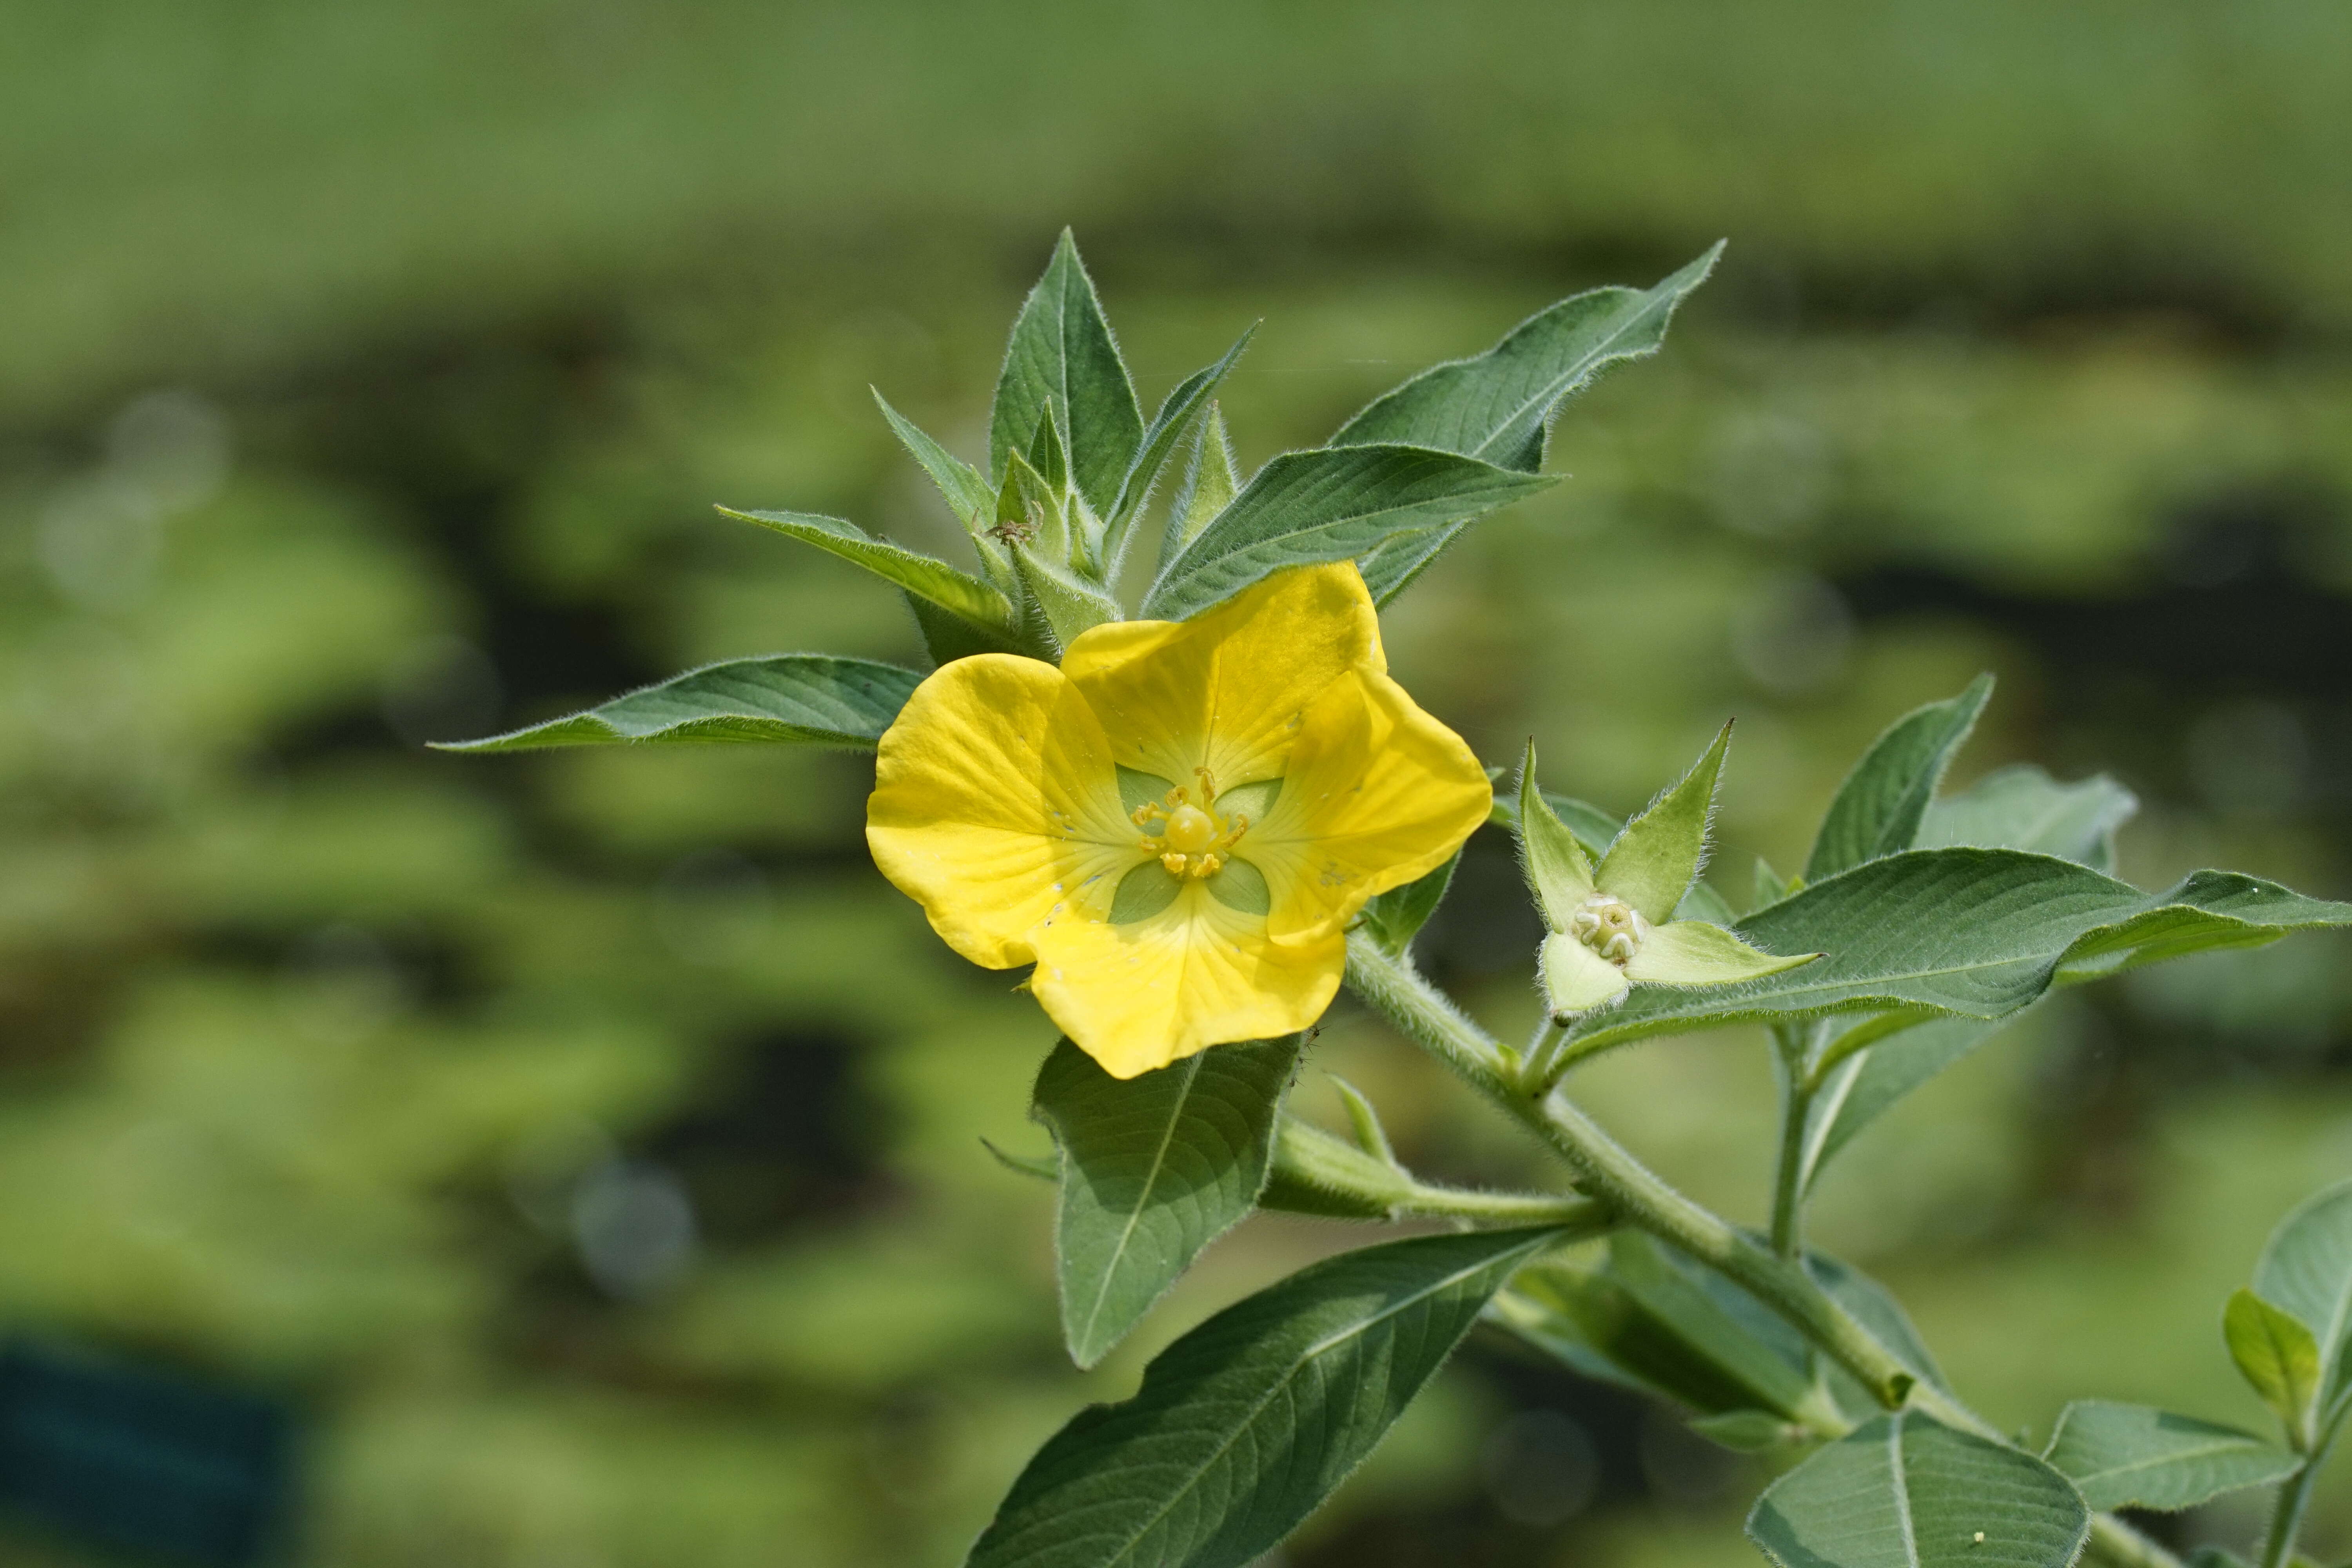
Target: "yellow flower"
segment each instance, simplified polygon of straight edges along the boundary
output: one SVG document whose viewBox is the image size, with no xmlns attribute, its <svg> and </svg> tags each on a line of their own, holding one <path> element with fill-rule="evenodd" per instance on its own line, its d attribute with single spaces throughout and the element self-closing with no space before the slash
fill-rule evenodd
<svg viewBox="0 0 2352 1568">
<path fill-rule="evenodd" d="M 1061 667 L 995 653 L 952 661 L 923 680 L 882 740 L 866 837 L 877 864 L 959 953 L 988 968 L 1036 963 L 1030 988 L 1062 1030 L 1115 1077 L 1129 1078 L 1221 1043 L 1273 1037 L 1307 1027 L 1331 1002 L 1344 966 L 1344 931 L 1370 898 L 1433 870 L 1489 814 L 1487 778 L 1463 740 L 1418 708 L 1387 674 L 1373 605 L 1352 563 L 1286 570 L 1190 622 L 1111 622 L 1075 637 Z"/>
</svg>

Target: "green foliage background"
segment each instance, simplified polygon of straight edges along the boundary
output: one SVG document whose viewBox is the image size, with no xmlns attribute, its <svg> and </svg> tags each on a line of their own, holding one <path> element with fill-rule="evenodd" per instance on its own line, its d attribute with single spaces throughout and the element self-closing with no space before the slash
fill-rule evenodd
<svg viewBox="0 0 2352 1568">
<path fill-rule="evenodd" d="M 2225 863 L 2336 898 L 2352 889 L 2352 12 L 2310 4 L 2042 6 L 1358 5 L 138 5 L 9 7 L 0 83 L 0 1323 L 276 1393 L 309 1423 L 295 1556 L 328 1564 L 950 1563 L 1033 1447 L 1202 1314 L 1352 1237 L 1313 1221 L 1252 1220 L 1095 1373 L 1059 1358 L 1046 1193 L 986 1155 L 1043 1146 L 1023 1112 L 1048 1037 L 1030 1005 L 948 955 L 862 856 L 863 763 L 743 749 L 454 759 L 416 742 L 542 719 L 701 659 L 803 648 L 914 658 L 904 612 L 852 569 L 712 514 L 709 503 L 827 511 L 940 549 L 956 530 L 876 415 L 866 387 L 976 457 L 1005 323 L 1063 222 L 1076 224 L 1147 401 L 1265 318 L 1223 401 L 1246 464 L 1323 436 L 1369 395 L 1580 286 L 1654 280 L 1724 233 L 1734 245 L 1665 347 L 1570 406 L 1553 455 L 1573 479 L 1474 532 L 1390 617 L 1398 674 L 1496 763 L 1537 737 L 1549 782 L 1631 810 L 1738 714 L 1717 883 L 1739 898 L 1753 852 L 1790 868 L 1842 769 L 1889 717 L 1993 667 L 2003 683 L 1956 780 L 2016 759 L 2119 774 L 2146 798 L 2119 869 L 2144 887 Z M 2257 1422 L 2220 1348 L 2219 1307 L 2293 1200 L 2352 1168 L 2352 947 L 2320 936 L 2062 998 L 1864 1136 L 1822 1183 L 1817 1234 L 1901 1289 L 1951 1372 L 1998 1420 L 2044 1428 L 2068 1396 L 2094 1394 Z M 1739 1477 L 1664 1422 L 1481 1349 L 1467 1356 L 1295 1547 L 1296 1563 L 1742 1562 Z M 1620 1051 L 1587 1069 L 1585 1099 L 1701 1198 L 1756 1220 L 1773 1119 L 1767 1053 L 1712 1040 Z M 1507 1140 L 1370 1024 L 1341 1012 L 1315 1049 L 1302 1103 L 1340 1124 L 1326 1067 L 1376 1093 L 1408 1160 L 1456 1180 L 1509 1174 Z M 1531 1021 L 1534 926 L 1500 849 L 1474 849 L 1430 942 L 1431 965 L 1506 1023 Z M 2351 1487 L 2321 1488 L 2314 1548 L 2352 1552 Z M 82 1562 L 75 1543 L 19 1530 L 5 1561 Z"/>
</svg>

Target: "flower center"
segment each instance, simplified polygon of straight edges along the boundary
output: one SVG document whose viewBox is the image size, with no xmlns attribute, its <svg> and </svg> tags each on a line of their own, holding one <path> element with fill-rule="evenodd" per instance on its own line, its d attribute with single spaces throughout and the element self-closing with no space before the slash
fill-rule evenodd
<svg viewBox="0 0 2352 1568">
<path fill-rule="evenodd" d="M 1622 967 L 1634 956 L 1649 931 L 1649 922 L 1625 901 L 1610 894 L 1596 892 L 1587 897 L 1570 917 L 1570 932 L 1599 955 Z"/>
<path fill-rule="evenodd" d="M 1222 870 L 1232 847 L 1248 829 L 1249 818 L 1241 813 L 1228 817 L 1213 809 L 1216 791 L 1213 773 L 1206 768 L 1195 769 L 1199 781 L 1197 804 L 1190 788 L 1180 785 L 1171 789 L 1161 803 L 1148 803 L 1132 813 L 1131 820 L 1153 836 L 1139 840 L 1140 847 L 1159 858 L 1165 871 L 1181 878 L 1206 879 Z"/>
</svg>

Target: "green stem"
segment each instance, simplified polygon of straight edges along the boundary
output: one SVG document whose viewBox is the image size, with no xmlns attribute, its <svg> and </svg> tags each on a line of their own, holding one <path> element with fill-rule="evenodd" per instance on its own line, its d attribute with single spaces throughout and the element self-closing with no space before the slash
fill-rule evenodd
<svg viewBox="0 0 2352 1568">
<path fill-rule="evenodd" d="M 1805 1083 L 1801 1053 L 1789 1032 L 1777 1027 L 1773 1032 L 1781 1064 L 1782 1124 L 1774 1183 L 1770 1233 L 1772 1248 L 1781 1258 L 1801 1259 L 1805 1176 L 1805 1142 L 1812 1096 Z"/>
<path fill-rule="evenodd" d="M 2295 1545 L 2310 1497 L 2345 1422 L 2339 1417 L 2308 1456 L 2302 1467 L 2281 1485 L 2258 1568 L 2286 1568 L 2293 1559 Z"/>
<path fill-rule="evenodd" d="M 1542 1099 L 1522 1092 L 1496 1067 L 1499 1054 L 1494 1043 L 1445 996 L 1359 935 L 1349 937 L 1346 984 L 1362 999 L 1485 1097 L 1534 1131 L 1578 1174 L 1578 1186 L 1636 1226 L 1665 1239 L 1750 1290 L 1863 1383 L 1890 1410 L 1908 1401 L 1944 1424 L 2004 1443 L 2000 1434 L 1959 1402 L 1916 1377 L 1820 1288 L 1798 1261 L 1776 1255 L 1666 1184 L 1561 1096 Z M 2179 1568 L 2178 1559 L 2111 1515 L 2095 1515 L 2091 1549 L 2119 1568 Z"/>
</svg>

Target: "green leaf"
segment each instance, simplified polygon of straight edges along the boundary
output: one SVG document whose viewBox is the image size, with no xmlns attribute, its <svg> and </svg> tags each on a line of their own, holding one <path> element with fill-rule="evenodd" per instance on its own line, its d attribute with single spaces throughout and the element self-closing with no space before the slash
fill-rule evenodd
<svg viewBox="0 0 2352 1568">
<path fill-rule="evenodd" d="M 1230 504 L 1240 487 L 1236 464 L 1219 405 L 1213 398 L 1199 426 L 1186 472 L 1170 506 L 1160 561 L 1164 564 Z"/>
<path fill-rule="evenodd" d="M 1759 909 L 1790 896 L 1801 885 L 1796 879 L 1781 878 L 1763 857 L 1758 856 L 1755 861 L 1751 877 L 1751 909 Z"/>
<path fill-rule="evenodd" d="M 2015 851 L 1949 848 L 1909 851 L 1868 862 L 1742 919 L 1734 929 L 1752 945 L 1769 952 L 1826 952 L 1816 963 L 1727 991 L 1643 989 L 1615 1012 L 1582 1021 L 1570 1039 L 1570 1060 L 1650 1035 L 1826 1013 L 1906 1008 L 1990 1020 L 2007 1016 L 2040 996 L 2052 984 L 2095 978 L 2143 963 L 2208 949 L 2261 945 L 2294 930 L 2352 924 L 2352 905 L 2311 900 L 2259 879 L 2216 871 L 2197 871 L 2166 892 L 2150 895 L 2077 864 Z"/>
<path fill-rule="evenodd" d="M 1392 536 L 1359 559 L 1358 566 L 1377 607 L 1386 607 L 1471 526 L 1466 521 Z"/>
<path fill-rule="evenodd" d="M 1051 560 L 1076 563 L 1083 556 L 1081 542 L 1074 537 L 1063 493 L 1058 486 L 1041 473 L 1025 455 L 1016 452 L 1009 457 L 996 502 L 994 537 L 1012 544 L 1025 544 Z M 1051 430 L 1050 421 L 1040 428 Z"/>
<path fill-rule="evenodd" d="M 2306 1447 L 2313 1435 L 2312 1413 L 2322 1381 L 2321 1352 L 2311 1329 L 2294 1315 L 2264 1300 L 2252 1289 L 2241 1288 L 2230 1299 L 2224 1313 L 2224 1341 L 2242 1375 L 2279 1416 L 2297 1448 Z"/>
<path fill-rule="evenodd" d="M 1081 1412 L 1033 1458 L 966 1562 L 976 1568 L 1240 1568 L 1283 1540 L 1371 1450 L 1514 1271 L 1549 1245 L 1556 1232 L 1544 1228 L 1422 1237 L 1351 1252 L 1320 1262 L 1220 1313 L 1176 1342 L 1151 1363 L 1134 1399 Z"/>
<path fill-rule="evenodd" d="M 2084 1545 L 2091 1512 L 2065 1477 L 2035 1457 L 1940 1425 L 1916 1411 L 1905 1410 L 1876 1418 L 1820 1450 L 1766 1490 L 1748 1520 L 1748 1536 L 1782 1568 L 2068 1568 Z"/>
<path fill-rule="evenodd" d="M 1816 952 L 1780 956 L 1758 952 L 1721 925 L 1697 921 L 1676 921 L 1653 928 L 1625 966 L 1625 976 L 1633 983 L 1671 986 L 1714 986 L 1758 979 L 1809 964 L 1823 955 Z"/>
<path fill-rule="evenodd" d="M 436 743 L 436 749 L 457 752 L 508 752 L 555 747 L 635 742 L 688 743 L 768 742 L 814 746 L 871 749 L 924 677 L 917 672 L 876 661 L 821 655 L 793 654 L 740 659 L 706 666 L 620 697 L 587 710 L 499 735 L 467 742 Z"/>
<path fill-rule="evenodd" d="M 1687 773 L 1629 822 L 1602 859 L 1593 877 L 1598 889 L 1623 900 L 1653 924 L 1667 921 L 1696 878 L 1705 854 L 1717 786 L 1731 730 L 1727 722 Z"/>
<path fill-rule="evenodd" d="M 1444 863 L 1414 881 L 1375 896 L 1365 904 L 1361 925 L 1375 943 L 1392 957 L 1404 957 L 1413 939 L 1443 901 L 1461 857 L 1458 849 Z"/>
<path fill-rule="evenodd" d="M 1926 705 L 1899 720 L 1879 737 L 1843 784 L 1822 824 L 1803 876 L 1814 883 L 1872 859 L 1913 847 L 1934 793 L 1954 753 L 1967 738 L 1993 688 L 1990 674 L 1981 675 L 1956 698 Z"/>
<path fill-rule="evenodd" d="M 1013 605 L 996 587 L 940 560 L 871 536 L 845 520 L 794 512 L 739 510 L 722 506 L 716 509 L 725 515 L 768 528 L 862 566 L 919 598 L 992 636 L 1006 635 L 1014 628 Z"/>
<path fill-rule="evenodd" d="M 2352 1181 L 2321 1191 L 2292 1211 L 2273 1232 L 2257 1266 L 2252 1288 L 2258 1295 L 2295 1316 L 2312 1331 L 2320 1354 L 2323 1404 L 2329 1407 L 2352 1396 Z"/>
<path fill-rule="evenodd" d="M 1060 432 L 1060 413 L 1054 405 L 1048 404 L 1039 418 L 1034 437 L 1026 451 L 1027 461 L 1052 492 L 1058 497 L 1071 489 L 1068 457 Z"/>
<path fill-rule="evenodd" d="M 1541 467 L 1549 424 L 1559 405 L 1611 363 L 1656 353 L 1677 304 L 1706 278 L 1724 247 L 1720 241 L 1704 255 L 1646 291 L 1620 287 L 1598 289 L 1559 301 L 1522 322 L 1481 355 L 1429 368 L 1376 400 L 1345 424 L 1328 444 L 1334 447 L 1394 443 L 1435 447 L 1532 473 Z"/>
<path fill-rule="evenodd" d="M 1819 1414 L 1801 1342 L 1744 1293 L 1691 1267 L 1662 1244 L 1638 1233 L 1613 1234 L 1604 1258 L 1564 1258 L 1526 1271 L 1495 1305 L 1495 1320 L 1537 1348 L 1590 1375 L 1660 1395 L 1704 1415 L 1759 1408 L 1793 1421 Z"/>
<path fill-rule="evenodd" d="M 1176 443 L 1205 410 L 1214 410 L 1213 395 L 1250 342 L 1257 327 L 1254 324 L 1240 336 L 1219 361 L 1188 377 L 1170 392 L 1140 439 L 1134 459 L 1123 479 L 1107 518 L 1107 556 L 1114 562 L 1122 561 L 1131 525 L 1145 505 Z M 1228 471 L 1228 500 L 1231 491 Z"/>
<path fill-rule="evenodd" d="M 898 413 L 877 389 L 869 387 L 878 406 L 901 443 L 929 476 L 986 558 L 1002 564 L 1002 549 L 985 536 L 985 530 L 992 523 L 997 490 L 980 471 L 957 457 Z"/>
<path fill-rule="evenodd" d="M 2280 1480 L 2299 1467 L 2297 1456 L 2242 1431 L 2140 1405 L 2095 1400 L 2071 1403 L 2061 1415 L 2045 1458 L 2075 1482 L 2090 1508 L 2103 1510 L 2134 1507 L 2170 1511 L 2194 1507 L 2225 1492 Z"/>
<path fill-rule="evenodd" d="M 1805 1260 L 1807 1270 L 1820 1286 L 1898 1360 L 1915 1380 L 1951 1394 L 1951 1388 L 1929 1350 L 1898 1301 L 1884 1286 L 1862 1271 L 1826 1254 L 1809 1251 Z M 1860 1403 L 1854 1407 L 1876 1414 L 1875 1397 L 1856 1380 L 1849 1380 Z"/>
<path fill-rule="evenodd" d="M 1594 872 L 1580 844 L 1538 786 L 1536 749 L 1531 740 L 1527 746 L 1520 773 L 1515 826 L 1520 839 L 1522 868 L 1538 909 L 1550 931 L 1565 932 L 1574 913 L 1594 891 Z"/>
<path fill-rule="evenodd" d="M 2103 773 L 2072 784 L 2060 784 L 2038 765 L 2018 764 L 1994 771 L 1960 794 L 1932 801 L 1920 825 L 1916 847 L 1966 846 L 2015 848 L 2056 856 L 2112 873 L 2115 833 L 2138 810 L 2135 795 Z"/>
<path fill-rule="evenodd" d="M 1025 300 L 1013 330 L 991 415 L 991 475 L 1001 478 L 1012 455 L 1027 449 L 1048 406 L 1055 408 L 1067 444 L 1070 470 L 1079 492 L 1099 515 L 1111 508 L 1142 437 L 1142 418 L 1128 373 L 1070 232 L 1065 229 L 1045 274 Z"/>
<path fill-rule="evenodd" d="M 1383 446 L 1290 452 L 1270 460 L 1220 514 L 1163 566 L 1143 605 L 1145 616 L 1181 620 L 1201 613 L 1286 566 L 1360 558 L 1393 535 L 1478 518 L 1554 482 L 1548 477 L 1513 473 L 1474 459 L 1418 447 Z"/>
<path fill-rule="evenodd" d="M 1854 1137 L 1898 1100 L 1949 1067 L 2006 1026 L 2009 1020 L 1986 1021 L 1956 1016 L 1918 1019 L 1834 1067 L 1814 1095 L 1809 1111 L 1804 1181 L 1808 1188 L 1824 1165 Z"/>
<path fill-rule="evenodd" d="M 1269 1041 L 1217 1047 L 1132 1079 L 1115 1079 L 1066 1039 L 1058 1044 L 1041 1070 L 1034 1092 L 1034 1114 L 1051 1128 L 1063 1152 L 1056 1234 L 1063 1324 L 1068 1351 L 1078 1366 L 1092 1366 L 1135 1327 L 1203 1248 L 1249 1213 L 1265 1182 L 1276 1117 L 1302 1047 L 1299 1036 Z"/>
<path fill-rule="evenodd" d="M 1047 623 L 1058 649 L 1066 649 L 1076 637 L 1094 626 L 1122 618 L 1119 602 L 1105 589 L 1037 553 L 1028 546 L 1016 544 L 1012 551 L 1022 584 Z"/>
</svg>

